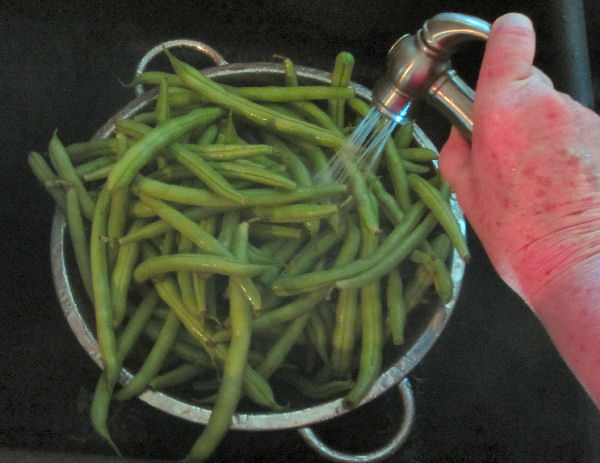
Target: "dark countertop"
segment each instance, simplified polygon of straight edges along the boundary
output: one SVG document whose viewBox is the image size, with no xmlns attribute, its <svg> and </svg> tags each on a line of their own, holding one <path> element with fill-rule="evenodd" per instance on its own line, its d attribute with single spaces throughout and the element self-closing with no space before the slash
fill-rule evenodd
<svg viewBox="0 0 600 463">
<path fill-rule="evenodd" d="M 457 11 L 477 15 L 490 21 L 503 12 L 517 10 L 531 15 L 539 31 L 538 65 L 556 79 L 561 90 L 565 72 L 558 63 L 563 49 L 553 41 L 555 15 L 549 2 L 520 1 L 485 2 L 434 1 L 403 8 L 400 2 L 320 1 L 186 2 L 175 0 L 170 2 L 48 2 L 34 1 L 14 2 L 0 11 L 0 55 L 3 59 L 0 88 L 1 203 L 3 229 L 0 340 L 0 461 L 75 461 L 85 454 L 87 461 L 113 461 L 111 450 L 96 437 L 88 422 L 87 407 L 99 371 L 70 332 L 54 294 L 49 261 L 49 235 L 53 204 L 36 183 L 25 162 L 29 150 L 44 150 L 55 128 L 67 143 L 85 139 L 132 97 L 132 91 L 119 83 L 131 79 L 134 67 L 146 50 L 163 40 L 184 37 L 202 40 L 222 52 L 230 62 L 270 60 L 274 53 L 290 56 L 296 63 L 329 70 L 338 51 L 348 50 L 357 57 L 356 81 L 370 87 L 383 68 L 386 50 L 402 33 L 415 31 L 426 19 L 441 11 Z M 559 357 L 539 323 L 519 298 L 498 279 L 473 233 L 469 233 L 473 254 L 454 314 L 438 342 L 409 376 L 414 389 L 417 410 L 416 421 L 407 442 L 391 461 L 495 461 L 592 462 L 600 460 L 600 415 Z M 200 427 L 160 413 L 136 400 L 115 407 L 110 423 L 117 442 L 127 457 L 174 459 L 182 456 L 198 434 Z M 379 445 L 390 435 L 401 412 L 400 400 L 393 391 L 351 415 L 316 428 L 339 446 Z M 317 461 L 315 455 L 293 431 L 253 433 L 231 432 L 213 461 Z M 481 44 L 468 45 L 456 58 L 456 66 L 468 81 L 474 82 L 482 49 Z M 593 45 L 599 42 L 599 1 L 587 1 L 588 38 Z M 433 114 L 423 114 L 422 125 L 439 144 L 446 138 L 448 127 Z M 599 69 L 598 49 L 591 56 L 593 68 Z"/>
</svg>

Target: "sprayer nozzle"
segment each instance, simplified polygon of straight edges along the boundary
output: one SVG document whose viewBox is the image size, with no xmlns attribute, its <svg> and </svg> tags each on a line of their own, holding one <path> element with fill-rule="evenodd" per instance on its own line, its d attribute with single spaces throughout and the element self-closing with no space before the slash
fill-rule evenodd
<svg viewBox="0 0 600 463">
<path fill-rule="evenodd" d="M 375 84 L 372 94 L 372 101 L 377 110 L 390 119 L 400 124 L 408 122 L 414 119 L 416 108 L 416 100 L 400 90 L 384 76 Z"/>
</svg>

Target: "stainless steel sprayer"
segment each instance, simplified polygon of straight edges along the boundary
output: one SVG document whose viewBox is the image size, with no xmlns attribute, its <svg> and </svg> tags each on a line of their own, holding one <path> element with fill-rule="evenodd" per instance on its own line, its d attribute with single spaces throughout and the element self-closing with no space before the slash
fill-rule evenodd
<svg viewBox="0 0 600 463">
<path fill-rule="evenodd" d="M 390 49 L 387 56 L 387 68 L 385 73 L 376 83 L 372 93 L 373 104 L 384 115 L 399 122 L 413 118 L 418 103 L 424 97 L 434 107 L 441 111 L 469 140 L 472 130 L 472 104 L 475 93 L 458 75 L 451 65 L 450 58 L 462 42 L 475 39 L 486 40 L 490 30 L 490 24 L 483 20 L 467 15 L 455 13 L 441 13 L 426 21 L 420 30 L 413 35 L 408 34 L 401 37 Z"/>
</svg>

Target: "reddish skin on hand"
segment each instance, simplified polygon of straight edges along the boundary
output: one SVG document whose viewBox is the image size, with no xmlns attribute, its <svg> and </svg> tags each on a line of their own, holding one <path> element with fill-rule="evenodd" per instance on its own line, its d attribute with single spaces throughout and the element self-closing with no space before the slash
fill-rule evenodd
<svg viewBox="0 0 600 463">
<path fill-rule="evenodd" d="M 565 95 L 554 90 L 548 77 L 532 65 L 535 49 L 535 35 L 530 21 L 522 15 L 508 13 L 492 25 L 477 85 L 473 113 L 474 124 L 471 147 L 454 129 L 440 156 L 440 169 L 453 188 L 460 204 L 500 276 L 526 301 L 542 322 L 565 361 L 595 402 L 600 408 L 600 117 Z"/>
</svg>

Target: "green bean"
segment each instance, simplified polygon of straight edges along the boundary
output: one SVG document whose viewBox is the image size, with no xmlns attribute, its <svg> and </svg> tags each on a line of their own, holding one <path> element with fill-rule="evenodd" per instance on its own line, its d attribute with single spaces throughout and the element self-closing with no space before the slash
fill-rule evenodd
<svg viewBox="0 0 600 463">
<path fill-rule="evenodd" d="M 208 422 L 202 434 L 194 444 L 187 458 L 195 460 L 203 460 L 209 457 L 220 443 L 230 427 L 232 418 L 241 397 L 244 373 L 246 369 L 251 339 L 251 324 L 252 318 L 250 308 L 246 299 L 241 293 L 240 286 L 233 281 L 229 286 L 230 310 L 230 316 L 233 334 L 224 363 L 223 375 L 215 403 Z M 241 227 L 245 228 L 247 234 L 247 223 Z"/>
<path fill-rule="evenodd" d="M 290 205 L 269 207 L 255 207 L 252 211 L 256 219 L 274 223 L 286 223 L 311 221 L 317 219 L 330 217 L 339 211 L 339 207 L 335 204 L 294 204 Z"/>
<path fill-rule="evenodd" d="M 182 116 L 172 118 L 153 129 L 142 139 L 135 143 L 119 161 L 114 166 L 107 180 L 107 188 L 112 192 L 129 184 L 141 168 L 160 150 L 193 128 L 202 125 L 211 123 L 223 114 L 223 110 L 219 108 L 202 108 L 190 112 Z"/>
<path fill-rule="evenodd" d="M 82 176 L 82 180 L 87 183 L 89 183 L 107 178 L 112 169 L 114 165 L 113 164 L 102 167 L 92 172 L 87 173 Z"/>
<path fill-rule="evenodd" d="M 92 426 L 97 434 L 105 440 L 115 452 L 119 456 L 121 456 L 121 452 L 112 439 L 107 425 L 110 401 L 112 396 L 112 388 L 108 387 L 106 376 L 106 372 L 103 372 L 96 384 L 90 408 L 90 419 Z"/>
<path fill-rule="evenodd" d="M 94 201 L 89 194 L 78 176 L 65 148 L 59 139 L 55 131 L 48 147 L 50 159 L 59 176 L 66 181 L 72 184 L 77 191 L 82 213 L 88 220 L 93 218 L 95 205 Z"/>
<path fill-rule="evenodd" d="M 177 335 L 180 325 L 180 321 L 174 312 L 170 311 L 157 339 L 155 344 L 147 355 L 142 365 L 136 374 L 118 391 L 113 396 L 115 400 L 123 401 L 136 395 L 143 391 L 160 370 L 167 355 Z"/>
<path fill-rule="evenodd" d="M 196 311 L 196 296 L 194 289 L 193 280 L 195 276 L 192 272 L 177 272 L 176 278 L 178 283 L 183 302 L 188 309 L 192 311 Z M 192 253 L 194 250 L 194 243 L 187 237 L 180 234 L 177 252 L 182 253 Z"/>
<path fill-rule="evenodd" d="M 412 202 L 410 197 L 407 174 L 404 164 L 403 164 L 396 146 L 390 141 L 385 143 L 384 151 L 384 155 L 387 168 L 390 174 L 390 178 L 393 186 L 396 200 L 402 210 L 406 211 L 410 206 Z"/>
<path fill-rule="evenodd" d="M 319 315 L 320 311 L 315 311 L 310 316 L 310 318 L 306 327 L 306 331 L 310 341 L 313 345 L 315 350 L 320 358 L 325 364 L 329 364 L 328 343 L 325 324 Z"/>
<path fill-rule="evenodd" d="M 223 175 L 224 177 L 248 180 L 252 182 L 276 187 L 288 190 L 295 190 L 297 186 L 296 182 L 286 177 L 259 166 L 254 166 L 246 164 L 222 161 L 214 164 L 210 164 L 211 168 Z M 249 198 L 243 198 L 247 201 Z"/>
<path fill-rule="evenodd" d="M 59 178 L 55 175 L 42 156 L 42 155 L 36 152 L 30 152 L 28 156 L 28 162 L 29 166 L 36 177 L 46 190 L 53 198 L 61 210 L 66 211 L 66 195 L 63 188 L 58 185 Z"/>
<path fill-rule="evenodd" d="M 73 163 L 80 163 L 97 157 L 116 154 L 114 150 L 114 139 L 104 138 L 94 138 L 88 141 L 73 143 L 66 146 L 65 148 L 69 157 Z"/>
<path fill-rule="evenodd" d="M 395 345 L 400 345 L 404 343 L 404 330 L 407 313 L 407 309 L 404 300 L 402 279 L 398 269 L 394 269 L 387 275 L 386 301 L 388 312 L 387 324 L 392 335 L 392 340 Z"/>
<path fill-rule="evenodd" d="M 269 351 L 261 364 L 256 369 L 260 375 L 268 379 L 277 369 L 282 364 L 289 352 L 297 342 L 311 316 L 310 312 L 300 316 L 290 323 L 277 339 L 274 345 Z"/>
<path fill-rule="evenodd" d="M 75 167 L 75 170 L 78 176 L 83 179 L 85 175 L 96 172 L 97 170 L 108 166 L 112 166 L 115 162 L 117 158 L 113 155 L 104 155 L 96 158 L 83 164 L 81 164 Z"/>
<path fill-rule="evenodd" d="M 413 140 L 414 122 L 410 121 L 403 124 L 400 124 L 396 130 L 394 136 L 394 142 L 399 150 L 402 150 L 409 147 Z"/>
<path fill-rule="evenodd" d="M 80 204 L 77 190 L 73 187 L 67 188 L 66 203 L 66 214 L 69 234 L 74 252 L 77 265 L 82 281 L 83 285 L 88 296 L 93 297 L 93 286 L 90 259 L 90 253 L 87 234 L 84 227 L 80 209 Z"/>
<path fill-rule="evenodd" d="M 218 133 L 218 127 L 215 122 L 204 129 L 201 134 L 198 138 L 194 146 L 199 147 L 211 145 L 215 143 Z"/>
<path fill-rule="evenodd" d="M 128 291 L 131 283 L 134 266 L 139 254 L 139 242 L 135 242 L 119 246 L 115 264 L 112 271 L 110 288 L 112 313 L 112 323 L 114 327 L 119 327 L 126 314 L 127 300 Z M 133 224 L 131 228 L 132 231 L 138 230 L 142 223 L 138 221 Z"/>
<path fill-rule="evenodd" d="M 404 148 L 399 150 L 399 153 L 402 159 L 409 161 L 430 161 L 438 159 L 438 154 L 434 151 L 428 148 L 416 147 L 410 148 Z"/>
<path fill-rule="evenodd" d="M 109 266 L 112 267 L 116 259 L 118 250 L 118 240 L 124 233 L 127 223 L 129 195 L 129 190 L 126 188 L 122 188 L 112 193 L 107 225 L 108 249 L 108 258 Z"/>
<path fill-rule="evenodd" d="M 161 275 L 165 273 L 177 271 L 190 271 L 206 273 L 210 274 L 215 273 L 232 276 L 255 276 L 261 273 L 267 267 L 263 265 L 241 263 L 233 259 L 219 256 L 209 255 L 185 254 L 177 254 L 154 257 L 147 259 L 138 265 L 134 271 L 134 280 L 139 283 Z"/>
<path fill-rule="evenodd" d="M 189 363 L 185 363 L 171 370 L 156 376 L 149 382 L 148 386 L 153 389 L 158 390 L 162 390 L 182 384 L 198 376 L 204 369 L 203 367 L 197 364 Z"/>
<path fill-rule="evenodd" d="M 382 318 L 381 289 L 379 280 L 373 280 L 360 287 L 360 309 L 362 325 L 362 340 L 359 369 L 355 384 L 351 390 L 344 398 L 343 402 L 346 407 L 356 407 L 364 397 L 373 383 L 379 375 L 381 368 L 383 349 L 383 325 Z M 363 238 L 361 249 L 361 256 L 373 255 L 377 247 L 377 236 L 368 232 L 366 225 L 362 225 L 365 229 L 362 234 Z"/>
<path fill-rule="evenodd" d="M 382 210 L 394 226 L 402 221 L 404 214 L 393 196 L 387 192 L 380 180 L 373 174 L 368 177 L 367 181 L 373 193 L 377 199 L 378 203 Z"/>
<path fill-rule="evenodd" d="M 156 116 L 156 120 L 157 124 L 164 123 L 170 119 L 169 94 L 169 86 L 168 79 L 162 78 L 159 84 L 159 89 L 157 97 L 155 110 Z"/>
<path fill-rule="evenodd" d="M 358 312 L 358 290 L 353 288 L 339 290 L 336 308 L 336 322 L 333 334 L 332 343 L 331 366 L 333 372 L 336 377 L 344 377 L 349 371 L 354 347 L 355 335 L 355 329 Z"/>
<path fill-rule="evenodd" d="M 409 174 L 408 179 L 409 185 L 432 212 L 446 232 L 461 258 L 464 260 L 469 260 L 469 252 L 463 235 L 457 220 L 443 195 L 424 179 L 414 174 Z"/>
<path fill-rule="evenodd" d="M 110 296 L 110 289 L 108 272 L 106 236 L 107 231 L 108 211 L 110 203 L 110 196 L 105 185 L 99 195 L 93 217 L 90 244 L 90 257 L 95 313 L 97 337 L 102 359 L 106 373 L 107 388 L 111 391 L 119 376 L 121 367 L 118 359 L 116 337 L 112 327 L 112 310 Z"/>
<path fill-rule="evenodd" d="M 296 253 L 298 249 L 302 246 L 303 240 L 287 240 L 278 250 L 274 257 L 275 262 L 283 264 L 290 260 Z M 270 266 L 263 274 L 258 277 L 260 281 L 266 284 L 270 284 L 279 276 L 281 269 L 279 266 Z"/>
<path fill-rule="evenodd" d="M 258 125 L 286 134 L 296 135 L 311 140 L 320 145 L 336 149 L 342 146 L 344 139 L 317 126 L 283 115 L 240 96 L 231 94 L 221 85 L 210 80 L 193 67 L 177 59 L 170 52 L 165 51 L 175 72 L 184 82 L 190 88 L 198 92 L 214 103 L 220 105 Z"/>
<path fill-rule="evenodd" d="M 453 281 L 447 267 L 446 268 L 445 260 L 450 250 L 449 238 L 445 235 L 440 234 L 433 242 L 434 252 L 435 257 L 431 263 L 432 276 L 434 286 L 442 304 L 448 303 L 451 299 L 453 295 L 454 286 Z M 438 244 L 438 241 L 445 241 L 443 242 Z"/>
<path fill-rule="evenodd" d="M 240 213 L 236 210 L 225 212 L 222 217 L 221 226 L 217 240 L 221 243 L 223 247 L 226 251 L 221 254 L 228 255 L 234 240 L 234 236 L 236 229 L 240 222 Z"/>
<path fill-rule="evenodd" d="M 242 278 L 232 277 L 232 283 L 239 287 L 239 290 L 252 305 L 252 311 L 255 315 L 263 311 L 262 297 L 261 293 L 251 278 Z M 245 263 L 249 263 L 248 255 L 249 241 L 249 226 L 248 222 L 242 222 L 237 225 L 233 236 L 232 249 L 234 257 Z"/>
<path fill-rule="evenodd" d="M 336 57 L 333 71 L 331 77 L 331 83 L 333 86 L 346 87 L 350 81 L 355 62 L 353 55 L 347 52 L 341 52 Z M 336 124 L 338 128 L 342 129 L 344 126 L 344 100 L 339 98 L 329 98 L 328 105 L 329 114 Z"/>
<path fill-rule="evenodd" d="M 260 239 L 269 240 L 282 238 L 294 240 L 298 240 L 302 238 L 304 232 L 299 228 L 291 226 L 272 224 L 267 223 L 253 222 L 249 230 L 252 236 Z"/>
<path fill-rule="evenodd" d="M 146 324 L 151 317 L 158 300 L 158 295 L 154 289 L 150 289 L 145 293 L 144 297 L 130 317 L 125 327 L 119 334 L 117 342 L 117 347 L 120 360 L 123 361 L 143 331 Z"/>
<path fill-rule="evenodd" d="M 265 144 L 243 144 L 245 145 L 235 144 L 226 145 L 218 144 L 184 144 L 185 148 L 196 153 L 204 159 L 208 161 L 230 161 L 242 158 L 247 158 L 265 155 L 271 156 L 276 154 L 275 150 L 271 145 Z"/>
</svg>

